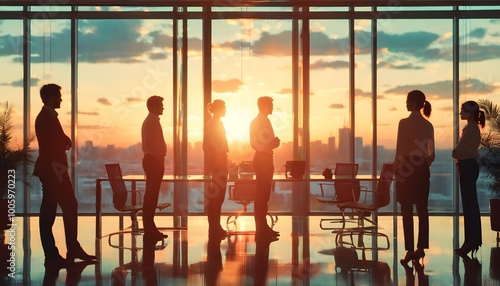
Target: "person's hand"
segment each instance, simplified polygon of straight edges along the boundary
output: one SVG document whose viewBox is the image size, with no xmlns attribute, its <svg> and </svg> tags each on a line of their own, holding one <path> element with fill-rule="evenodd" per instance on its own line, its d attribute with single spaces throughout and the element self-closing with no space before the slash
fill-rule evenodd
<svg viewBox="0 0 500 286">
<path fill-rule="evenodd" d="M 277 148 L 280 144 L 280 139 L 277 137 L 275 137 L 273 142 L 274 148 Z"/>
</svg>

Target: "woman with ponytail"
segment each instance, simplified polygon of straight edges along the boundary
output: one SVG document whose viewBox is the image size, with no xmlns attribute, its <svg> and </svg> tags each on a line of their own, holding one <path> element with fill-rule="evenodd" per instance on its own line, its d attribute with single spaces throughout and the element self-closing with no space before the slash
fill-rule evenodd
<svg viewBox="0 0 500 286">
<path fill-rule="evenodd" d="M 417 261 L 425 256 L 424 249 L 429 248 L 429 229 L 428 200 L 430 185 L 430 166 L 434 160 L 435 156 L 434 133 L 433 125 L 423 116 L 424 115 L 428 118 L 431 112 L 431 105 L 426 99 L 424 93 L 418 90 L 414 90 L 408 93 L 406 103 L 407 110 L 411 112 L 409 117 L 400 120 L 398 128 L 396 155 L 394 166 L 396 181 L 396 197 L 401 206 L 401 212 L 403 225 L 406 256 L 400 260 L 401 264 L 406 267 L 409 261 Z M 416 205 L 418 217 L 418 233 L 417 250 L 414 249 L 413 205 Z"/>
<path fill-rule="evenodd" d="M 460 255 L 466 255 L 472 251 L 472 256 L 477 251 L 482 242 L 480 213 L 478 204 L 476 183 L 479 173 L 479 168 L 476 159 L 479 155 L 478 150 L 481 138 L 479 124 L 483 128 L 485 125 L 485 116 L 484 112 L 479 110 L 479 105 L 473 101 L 467 101 L 461 105 L 460 118 L 467 121 L 467 125 L 463 128 L 462 135 L 458 143 L 452 152 L 452 157 L 457 160 L 459 175 L 460 189 L 464 219 L 464 244 L 459 248 L 454 251 Z"/>
<path fill-rule="evenodd" d="M 213 113 L 213 117 L 208 121 L 204 127 L 204 134 L 203 147 L 206 157 L 207 169 L 212 178 L 210 190 L 205 194 L 206 202 L 206 209 L 209 225 L 209 238 L 221 238 L 227 237 L 227 233 L 220 224 L 221 209 L 225 196 L 228 172 L 227 161 L 228 145 L 226 137 L 226 132 L 223 124 L 220 118 L 226 115 L 226 109 L 225 102 L 221 100 L 215 100 L 207 105 L 208 112 Z"/>
</svg>

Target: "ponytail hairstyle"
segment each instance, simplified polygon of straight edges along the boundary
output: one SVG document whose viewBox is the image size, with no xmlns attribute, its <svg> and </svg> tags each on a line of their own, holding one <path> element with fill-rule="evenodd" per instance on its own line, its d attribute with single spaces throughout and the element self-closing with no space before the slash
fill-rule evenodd
<svg viewBox="0 0 500 286">
<path fill-rule="evenodd" d="M 218 112 L 223 110 L 225 106 L 225 102 L 223 100 L 217 99 L 212 102 L 207 104 L 207 109 L 210 113 L 214 114 Z"/>
<path fill-rule="evenodd" d="M 407 100 L 410 101 L 414 102 L 416 106 L 419 110 L 423 108 L 423 114 L 428 118 L 429 118 L 432 110 L 430 102 L 427 101 L 425 95 L 422 91 L 418 90 L 413 90 L 408 93 Z"/>
<path fill-rule="evenodd" d="M 485 112 L 479 109 L 479 104 L 474 101 L 467 101 L 462 104 L 463 111 L 464 110 L 470 113 L 471 113 L 471 118 L 479 124 L 480 124 L 481 128 L 484 128 L 485 124 Z"/>
</svg>

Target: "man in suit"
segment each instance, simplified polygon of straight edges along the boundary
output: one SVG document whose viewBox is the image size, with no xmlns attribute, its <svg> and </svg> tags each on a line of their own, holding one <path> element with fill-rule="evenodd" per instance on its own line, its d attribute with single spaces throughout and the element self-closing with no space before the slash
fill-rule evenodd
<svg viewBox="0 0 500 286">
<path fill-rule="evenodd" d="M 163 102 L 163 97 L 154 95 L 147 99 L 147 106 L 149 113 L 143 123 L 141 131 L 142 141 L 142 149 L 144 153 L 142 164 L 146 177 L 146 191 L 144 197 L 143 213 L 144 235 L 144 240 L 155 241 L 159 241 L 169 236 L 160 232 L 155 225 L 154 218 L 156 207 L 158 202 L 159 192 L 164 172 L 164 163 L 167 149 L 163 134 L 159 116 L 163 114 L 164 107 Z"/>
<path fill-rule="evenodd" d="M 272 230 L 267 224 L 266 218 L 268 210 L 268 203 L 272 187 L 272 182 L 274 170 L 273 157 L 273 149 L 277 148 L 280 144 L 280 139 L 275 136 L 273 128 L 269 119 L 268 115 L 272 114 L 273 108 L 273 98 L 265 96 L 258 99 L 258 105 L 259 113 L 255 119 L 251 122 L 250 129 L 250 140 L 251 146 L 255 151 L 253 160 L 253 164 L 256 175 L 256 195 L 254 205 L 254 214 L 256 229 L 256 233 L 257 237 L 275 237 L 279 236 L 279 232 Z"/>
<path fill-rule="evenodd" d="M 68 161 L 66 153 L 72 146 L 72 141 L 64 132 L 58 118 L 58 113 L 54 110 L 59 108 L 62 100 L 61 87 L 55 84 L 46 84 L 40 90 L 40 96 L 44 104 L 35 121 L 35 130 L 39 147 L 39 156 L 35 164 L 33 175 L 39 177 L 42 184 L 43 195 L 40 210 L 39 225 L 41 241 L 45 256 L 45 265 L 64 265 L 73 263 L 75 259 L 90 261 L 96 260 L 96 256 L 87 254 L 83 249 L 77 239 L 78 219 L 78 205 L 73 187 L 68 174 Z M 55 219 L 58 204 L 62 210 L 67 251 L 66 259 L 61 256 L 56 246 L 52 229 Z"/>
</svg>

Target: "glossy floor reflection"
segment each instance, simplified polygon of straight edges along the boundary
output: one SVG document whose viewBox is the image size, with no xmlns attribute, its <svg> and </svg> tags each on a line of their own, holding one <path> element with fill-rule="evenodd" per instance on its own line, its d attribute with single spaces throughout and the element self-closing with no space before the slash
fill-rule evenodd
<svg viewBox="0 0 500 286">
<path fill-rule="evenodd" d="M 5 244 L 1 251 L 3 282 L 12 285 L 79 285 L 354 285 L 500 285 L 500 248 L 496 241 L 496 233 L 490 230 L 488 217 L 483 217 L 483 244 L 476 259 L 462 258 L 452 253 L 462 240 L 462 234 L 457 232 L 455 225 L 461 225 L 462 221 L 447 217 L 431 217 L 430 245 L 422 264 L 404 268 L 398 261 L 404 254 L 400 218 L 395 221 L 393 217 L 380 217 L 378 235 L 348 231 L 339 237 L 319 227 L 320 217 L 302 217 L 280 216 L 275 228 L 282 234 L 277 241 L 256 240 L 253 234 L 234 235 L 222 240 L 208 240 L 206 218 L 201 216 L 188 217 L 188 230 L 179 231 L 167 230 L 168 237 L 163 244 L 144 243 L 141 236 L 121 235 L 107 236 L 96 242 L 94 217 L 79 217 L 79 240 L 89 253 L 101 253 L 101 262 L 95 265 L 79 263 L 67 269 L 44 268 L 40 242 L 37 218 L 18 218 L 16 232 L 7 233 L 6 242 L 15 242 L 15 248 L 11 252 Z M 119 223 L 118 217 L 103 217 L 103 233 L 108 234 L 116 230 Z M 58 216 L 56 223 L 56 240 L 61 253 L 65 254 L 62 221 Z M 241 217 L 239 223 L 240 228 L 253 229 L 253 217 Z M 168 225 L 173 220 L 169 217 L 157 217 L 157 225 Z M 15 259 L 13 271 L 15 278 L 6 276 L 12 272 L 7 267 L 13 263 L 7 261 L 12 254 Z"/>
</svg>

